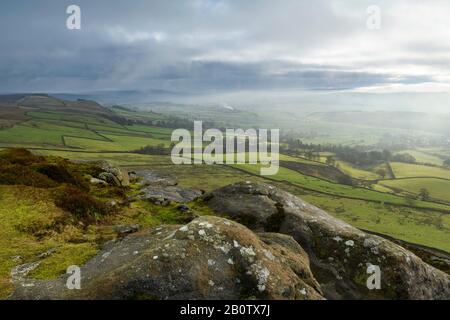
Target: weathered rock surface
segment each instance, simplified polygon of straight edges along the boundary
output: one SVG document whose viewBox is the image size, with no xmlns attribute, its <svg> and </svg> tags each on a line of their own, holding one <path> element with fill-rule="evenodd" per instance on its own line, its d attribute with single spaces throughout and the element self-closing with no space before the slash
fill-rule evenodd
<svg viewBox="0 0 450 320">
<path fill-rule="evenodd" d="M 165 205 L 171 202 L 180 203 L 187 203 L 192 201 L 202 196 L 203 193 L 199 190 L 187 188 L 183 188 L 178 186 L 166 186 L 153 185 L 142 188 L 140 196 L 138 196 L 140 199 L 147 200 L 153 203 Z"/>
<path fill-rule="evenodd" d="M 203 192 L 199 190 L 188 188 L 184 188 L 177 186 L 177 179 L 169 174 L 151 170 L 141 170 L 134 173 L 134 176 L 138 177 L 142 186 L 141 193 L 138 197 L 140 199 L 147 200 L 155 204 L 161 205 L 165 205 L 171 202 L 180 203 L 182 204 L 190 202 L 202 196 Z"/>
<path fill-rule="evenodd" d="M 115 167 L 110 165 L 108 162 L 104 161 L 99 161 L 95 163 L 105 172 L 100 173 L 98 177 L 100 179 L 107 182 L 109 184 L 115 186 L 128 186 L 130 182 L 129 175 L 127 171 L 121 168 Z"/>
<path fill-rule="evenodd" d="M 35 281 L 27 280 L 18 287 L 10 299 L 179 299 L 234 299 L 249 298 L 274 299 L 322 299 L 320 287 L 310 271 L 308 257 L 299 245 L 289 236 L 277 234 L 261 234 L 260 237 L 242 225 L 222 218 L 207 216 L 196 219 L 185 226 L 164 226 L 131 235 L 119 241 L 108 243 L 103 251 L 90 260 L 81 270 L 81 290 L 70 290 L 66 288 L 67 275 L 52 281 Z"/>
<path fill-rule="evenodd" d="M 98 185 L 102 185 L 107 186 L 108 184 L 109 183 L 105 181 L 97 178 L 91 178 L 90 181 L 91 184 Z"/>
<path fill-rule="evenodd" d="M 227 214 L 229 217 L 242 223 L 253 230 L 260 230 L 271 231 L 278 228 L 276 218 L 282 218 L 283 214 L 280 207 L 277 206 L 277 202 L 273 200 L 268 196 L 270 186 L 249 184 L 245 183 L 243 184 L 229 186 L 214 191 L 206 195 L 205 199 L 210 207 L 218 212 Z"/>
<path fill-rule="evenodd" d="M 253 229 L 278 232 L 292 236 L 308 252 L 312 265 L 312 269 L 327 298 L 342 299 L 380 298 L 385 299 L 450 299 L 450 276 L 432 267 L 407 250 L 383 238 L 363 232 L 290 194 L 268 185 L 248 183 L 239 183 L 219 189 L 205 196 L 205 199 L 214 210 L 226 214 Z M 367 274 L 368 266 L 379 266 L 381 273 L 381 290 L 369 290 L 366 283 L 370 274 Z"/>
<path fill-rule="evenodd" d="M 151 185 L 156 186 L 176 186 L 177 184 L 177 179 L 173 176 L 156 171 L 150 170 L 142 170 L 135 172 L 134 176 L 140 178 L 140 183 L 145 186 Z"/>
<path fill-rule="evenodd" d="M 112 186 L 121 186 L 121 182 L 120 181 L 114 174 L 107 172 L 101 172 L 98 177 L 99 179 L 104 181 L 108 184 Z"/>
<path fill-rule="evenodd" d="M 24 264 L 14 267 L 11 271 L 11 277 L 13 281 L 20 282 L 24 281 L 24 280 L 29 273 L 35 269 L 40 265 L 40 262 L 31 262 L 33 263 L 28 263 Z"/>
<path fill-rule="evenodd" d="M 141 226 L 137 224 L 134 224 L 130 225 L 118 225 L 114 226 L 114 231 L 121 236 L 122 236 L 138 232 L 141 228 Z"/>
</svg>

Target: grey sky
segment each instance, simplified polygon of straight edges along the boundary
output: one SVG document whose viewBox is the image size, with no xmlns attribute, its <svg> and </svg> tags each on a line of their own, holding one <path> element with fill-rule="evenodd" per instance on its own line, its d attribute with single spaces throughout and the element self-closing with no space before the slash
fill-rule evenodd
<svg viewBox="0 0 450 320">
<path fill-rule="evenodd" d="M 124 89 L 162 89 L 186 92 L 287 89 L 324 90 L 349 90 L 359 92 L 450 92 L 450 2 L 445 0 L 420 1 L 416 0 L 392 0 L 388 1 L 344 0 L 340 1 L 264 0 L 132 0 L 48 0 L 32 1 L 16 0 L 0 2 L 0 92 L 34 91 L 67 92 Z M 82 12 L 82 31 L 66 30 L 66 7 L 71 4 L 80 5 Z M 368 5 L 378 5 L 382 11 L 382 29 L 375 31 L 368 30 L 366 26 Z"/>
</svg>

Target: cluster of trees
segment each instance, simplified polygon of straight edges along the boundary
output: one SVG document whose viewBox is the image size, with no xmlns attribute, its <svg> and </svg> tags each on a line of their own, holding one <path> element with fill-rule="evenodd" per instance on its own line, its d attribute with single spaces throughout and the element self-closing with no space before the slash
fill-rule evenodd
<svg viewBox="0 0 450 320">
<path fill-rule="evenodd" d="M 181 128 L 189 130 L 193 130 L 194 128 L 194 122 L 191 120 L 173 117 L 168 117 L 170 118 L 153 121 L 153 124 L 158 126 L 159 127 L 175 129 Z"/>
<path fill-rule="evenodd" d="M 134 151 L 135 153 L 151 155 L 170 155 L 171 151 L 173 147 L 173 144 L 168 148 L 165 147 L 164 144 L 159 144 L 155 146 L 148 145 L 148 146 L 141 147 L 140 149 Z"/>
<path fill-rule="evenodd" d="M 415 163 L 416 159 L 411 155 L 406 153 L 400 154 L 394 154 L 388 150 L 361 150 L 361 148 L 339 145 L 303 143 L 301 140 L 289 138 L 285 141 L 288 147 L 283 149 L 283 151 L 292 153 L 301 152 L 305 154 L 307 158 L 313 159 L 321 152 L 330 152 L 335 154 L 339 159 L 360 166 L 370 166 L 389 161 L 409 163 Z M 333 165 L 334 160 L 333 158 L 327 159 L 328 164 Z"/>
<path fill-rule="evenodd" d="M 121 125 L 126 126 L 132 125 L 137 123 L 137 121 L 123 117 L 119 115 L 113 114 L 104 114 L 103 117 L 109 120 Z"/>
</svg>

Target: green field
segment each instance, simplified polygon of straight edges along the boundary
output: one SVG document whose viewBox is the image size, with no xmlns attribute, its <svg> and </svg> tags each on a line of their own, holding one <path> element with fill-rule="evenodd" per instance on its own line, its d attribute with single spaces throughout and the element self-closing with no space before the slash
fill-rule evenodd
<svg viewBox="0 0 450 320">
<path fill-rule="evenodd" d="M 134 125 L 132 126 L 126 126 L 127 129 L 131 131 L 142 132 L 149 133 L 153 135 L 162 136 L 164 136 L 170 139 L 173 129 L 153 126 L 138 125 Z"/>
<path fill-rule="evenodd" d="M 111 141 L 104 141 L 80 138 L 73 137 L 69 137 L 65 138 L 66 145 L 71 147 L 101 152 L 114 151 L 129 151 L 136 150 L 143 146 L 150 145 L 154 145 L 163 144 L 167 147 L 171 144 L 166 140 L 162 140 L 143 137 L 117 135 L 107 134 L 102 135 Z"/>
<path fill-rule="evenodd" d="M 408 179 L 386 180 L 378 182 L 383 186 L 392 187 L 390 188 L 400 189 L 413 194 L 418 195 L 423 187 L 428 190 L 432 199 L 441 200 L 450 202 L 450 180 L 439 179 L 433 178 L 410 178 Z"/>
<path fill-rule="evenodd" d="M 282 161 L 288 161 L 301 163 L 313 165 L 318 166 L 325 166 L 325 164 L 317 161 L 308 160 L 308 159 L 300 157 L 296 157 L 282 154 L 279 155 L 279 160 Z"/>
<path fill-rule="evenodd" d="M 434 147 L 432 148 L 418 148 L 421 152 L 438 157 L 442 159 L 450 159 L 450 151 L 448 148 L 438 147 Z"/>
<path fill-rule="evenodd" d="M 32 111 L 27 113 L 28 116 L 34 119 L 42 119 L 53 120 L 74 122 L 78 122 L 92 124 L 103 124 L 107 125 L 118 126 L 119 125 L 112 121 L 100 116 L 96 116 L 92 114 L 74 113 L 67 112 L 45 111 Z"/>
<path fill-rule="evenodd" d="M 402 153 L 407 153 L 411 155 L 415 158 L 418 163 L 424 163 L 431 164 L 439 166 L 443 166 L 443 159 L 438 157 L 421 151 L 408 149 L 409 150 L 404 150 L 397 152 L 397 154 Z"/>
<path fill-rule="evenodd" d="M 62 137 L 65 136 L 74 136 L 92 139 L 102 140 L 103 138 L 92 131 L 83 129 L 54 124 L 43 121 L 32 120 L 5 130 L 0 130 L 0 142 L 19 145 L 22 144 L 32 144 L 38 146 L 63 146 Z"/>
<path fill-rule="evenodd" d="M 381 205 L 364 201 L 337 198 L 321 195 L 302 195 L 303 199 L 325 210 L 332 215 L 356 227 L 386 235 L 409 242 L 436 248 L 450 252 L 450 226 L 448 222 L 449 215 L 445 215 L 417 209 L 385 205 Z"/>
<path fill-rule="evenodd" d="M 427 166 L 423 165 L 412 164 L 400 163 L 392 162 L 391 166 L 395 174 L 396 178 L 405 178 L 428 177 L 433 177 L 437 178 L 450 179 L 450 170 L 438 167 Z"/>
<path fill-rule="evenodd" d="M 350 164 L 346 162 L 342 161 L 337 161 L 340 170 L 346 174 L 356 179 L 365 180 L 375 180 L 380 178 L 380 176 L 374 172 L 357 168 Z"/>
</svg>

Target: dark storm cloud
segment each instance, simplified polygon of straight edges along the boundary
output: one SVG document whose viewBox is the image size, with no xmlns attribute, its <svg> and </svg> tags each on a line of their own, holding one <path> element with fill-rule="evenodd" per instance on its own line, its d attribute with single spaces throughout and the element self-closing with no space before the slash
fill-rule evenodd
<svg viewBox="0 0 450 320">
<path fill-rule="evenodd" d="M 407 74 L 379 68 L 380 62 L 401 66 L 403 62 L 396 57 L 374 55 L 361 62 L 361 54 L 355 49 L 353 57 L 347 41 L 365 34 L 365 11 L 367 4 L 362 1 L 346 6 L 343 1 L 255 0 L 235 1 L 231 0 L 151 1 L 145 0 L 127 1 L 121 0 L 71 1 L 51 0 L 33 1 L 18 0 L 0 2 L 0 36 L 2 43 L 0 54 L 0 91 L 78 91 L 112 89 L 167 89 L 193 92 L 259 89 L 348 89 L 395 83 L 412 83 L 429 82 L 433 79 L 425 74 Z M 74 3 L 80 5 L 82 12 L 82 31 L 69 31 L 65 26 L 67 6 Z M 420 39 L 404 49 L 415 52 L 422 51 Z M 409 64 L 425 63 L 422 57 L 410 57 Z M 325 61 L 313 61 L 325 51 Z M 366 70 L 363 66 L 375 66 L 378 70 Z M 349 54 L 341 53 L 341 48 L 348 50 Z M 445 45 L 435 49 L 445 50 Z"/>
</svg>

